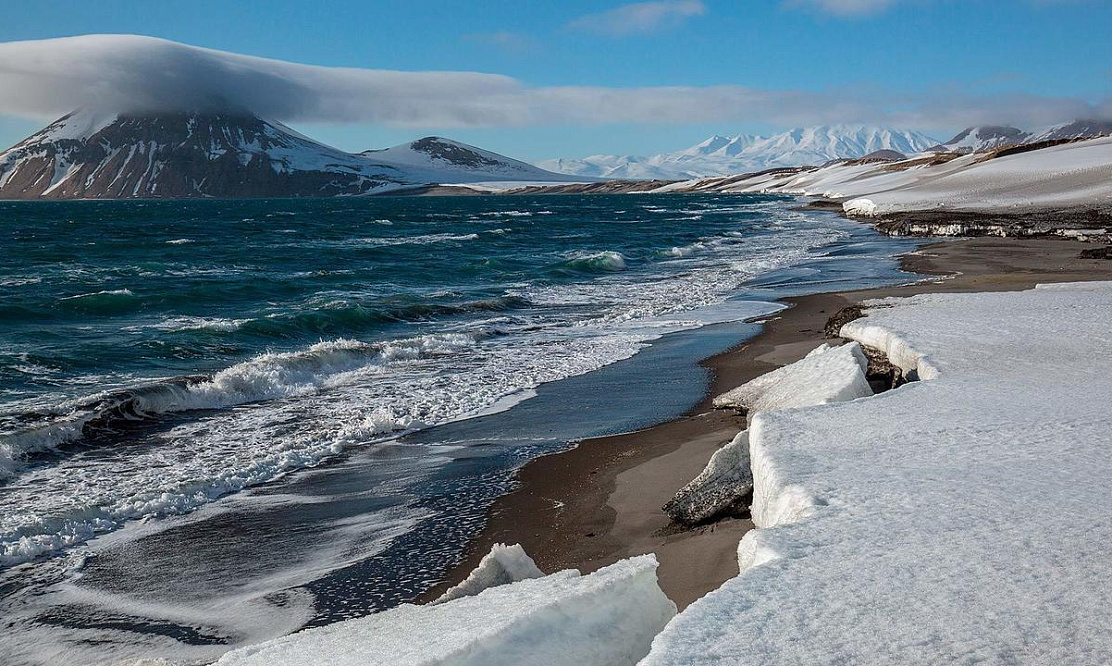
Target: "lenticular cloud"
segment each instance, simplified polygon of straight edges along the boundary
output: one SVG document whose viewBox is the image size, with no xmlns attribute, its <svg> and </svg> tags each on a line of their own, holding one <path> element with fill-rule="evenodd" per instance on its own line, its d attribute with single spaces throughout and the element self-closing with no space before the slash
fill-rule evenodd
<svg viewBox="0 0 1112 666">
<path fill-rule="evenodd" d="M 248 110 L 271 117 L 289 120 L 395 122 L 418 118 L 427 123 L 457 125 L 509 123 L 487 100 L 514 93 L 520 86 L 512 79 L 497 75 L 462 72 L 407 72 L 310 66 L 205 49 L 148 37 L 117 35 L 87 36 L 0 44 L 0 112 L 31 116 L 63 114 L 79 107 L 117 111 Z"/>
<path fill-rule="evenodd" d="M 531 87 L 507 76 L 472 72 L 427 71 L 417 72 L 312 66 L 200 48 L 155 38 L 127 35 L 93 35 L 49 40 L 0 43 L 0 113 L 34 117 L 56 117 L 79 108 L 119 113 L 159 111 L 243 111 L 280 121 L 362 123 L 436 128 L 606 124 L 610 123 L 665 124 L 764 122 L 782 125 L 837 123 L 876 123 L 928 127 L 1005 122 L 1034 125 L 1112 113 L 1112 106 L 1099 107 L 1080 100 L 1028 96 L 986 98 L 924 95 L 898 98 L 888 95 L 836 89 L 822 91 L 754 89 L 736 85 L 621 88 L 575 86 Z"/>
<path fill-rule="evenodd" d="M 622 89 L 577 86 L 530 88 L 507 76 L 469 72 L 415 72 L 312 66 L 205 49 L 149 37 L 121 35 L 93 35 L 79 37 L 0 44 L 0 113 L 33 116 L 59 115 L 83 107 L 115 112 L 244 110 L 282 121 L 357 122 L 440 127 L 519 126 L 546 124 L 594 124 L 612 122 L 669 123 L 792 115 L 796 108 L 809 120 L 811 109 L 838 110 L 852 116 L 863 112 L 859 104 L 840 105 L 818 93 L 757 91 L 737 86 L 695 87 L 657 87 Z"/>
</svg>

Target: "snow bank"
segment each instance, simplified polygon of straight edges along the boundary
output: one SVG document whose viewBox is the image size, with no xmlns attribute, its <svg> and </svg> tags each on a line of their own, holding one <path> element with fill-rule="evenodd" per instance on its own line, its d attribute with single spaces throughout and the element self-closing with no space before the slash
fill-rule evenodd
<svg viewBox="0 0 1112 666">
<path fill-rule="evenodd" d="M 883 349 L 898 366 L 919 371 L 923 380 L 869 399 L 757 415 L 749 432 L 755 479 L 754 520 L 760 527 L 738 545 L 743 572 L 678 615 L 655 641 L 644 666 L 738 663 L 829 664 L 834 663 L 961 664 L 1103 664 L 1112 650 L 1107 610 L 1112 593 L 1112 562 L 1106 555 L 1112 539 L 1112 496 L 1106 491 L 1112 472 L 1112 328 L 1112 283 L 1087 283 L 1010 293 L 925 295 L 874 302 L 865 319 L 846 325 L 843 334 Z"/>
<path fill-rule="evenodd" d="M 508 546 L 504 544 L 495 544 L 491 550 L 465 580 L 447 591 L 432 603 L 437 604 L 468 596 L 474 596 L 487 589 L 524 580 L 543 577 L 544 573 L 540 570 L 519 544 Z"/>
<path fill-rule="evenodd" d="M 431 606 L 406 605 L 367 617 L 313 629 L 226 654 L 218 663 L 225 666 L 311 666 L 316 664 L 331 666 L 492 666 L 532 664 L 551 666 L 614 666 L 634 664 L 648 652 L 651 640 L 675 613 L 675 607 L 657 585 L 655 556 L 648 555 L 625 560 L 583 577 L 573 570 L 492 588 L 478 594 Z"/>
<path fill-rule="evenodd" d="M 868 362 L 857 343 L 838 347 L 823 344 L 799 361 L 757 378 L 715 399 L 715 407 L 741 409 L 751 413 L 807 406 L 855 399 L 873 394 L 865 375 Z M 754 479 L 751 472 L 750 445 L 748 432 L 742 432 L 732 441 L 714 454 L 704 471 L 678 492 L 662 509 L 673 519 L 680 523 L 695 524 L 713 519 L 738 506 L 754 488 Z"/>
<path fill-rule="evenodd" d="M 825 346 L 819 348 L 802 360 L 761 376 L 714 399 L 714 406 L 720 408 L 733 408 L 751 412 L 777 410 L 849 400 L 873 394 L 865 375 L 867 360 L 858 344 L 854 343 L 833 348 Z"/>
</svg>

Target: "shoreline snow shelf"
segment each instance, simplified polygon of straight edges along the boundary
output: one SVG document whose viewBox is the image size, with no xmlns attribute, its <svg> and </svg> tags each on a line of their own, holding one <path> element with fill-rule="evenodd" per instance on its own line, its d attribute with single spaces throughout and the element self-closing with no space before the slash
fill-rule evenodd
<svg viewBox="0 0 1112 666">
<path fill-rule="evenodd" d="M 656 639 L 645 666 L 740 663 L 882 663 L 1103 664 L 1112 650 L 1108 605 L 1112 595 L 1112 561 L 1105 552 L 1112 539 L 1112 496 L 1106 490 L 1112 471 L 1112 283 L 1074 283 L 1009 293 L 928 295 L 871 302 L 866 317 L 844 325 L 841 335 L 884 350 L 893 363 L 925 379 L 869 399 L 756 415 L 749 433 L 755 478 L 753 518 L 759 529 L 748 533 L 739 546 L 740 575 L 684 610 Z"/>
<path fill-rule="evenodd" d="M 865 373 L 869 364 L 859 344 L 852 343 L 838 347 L 823 344 L 798 361 L 758 377 L 716 398 L 714 404 L 716 408 L 731 408 L 750 414 L 844 401 L 874 395 Z M 695 525 L 712 521 L 725 516 L 742 514 L 754 482 L 750 466 L 750 445 L 747 431 L 743 431 L 715 453 L 702 473 L 680 490 L 662 509 L 675 522 L 686 525 Z"/>
<path fill-rule="evenodd" d="M 473 584 L 457 593 L 467 595 L 432 605 L 405 605 L 369 616 L 312 629 L 228 653 L 217 663 L 222 666 L 515 666 L 519 664 L 542 664 L 553 666 L 631 666 L 648 652 L 652 639 L 675 614 L 676 608 L 657 584 L 655 555 L 647 555 L 623 560 L 583 577 L 573 569 L 533 579 L 532 562 L 521 550 L 495 548 L 470 580 Z M 516 571 L 490 576 L 492 569 L 504 569 L 508 560 Z"/>
</svg>

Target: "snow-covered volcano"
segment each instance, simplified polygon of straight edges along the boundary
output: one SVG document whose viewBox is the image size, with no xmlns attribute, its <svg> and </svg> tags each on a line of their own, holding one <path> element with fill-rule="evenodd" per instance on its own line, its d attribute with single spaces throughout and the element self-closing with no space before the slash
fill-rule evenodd
<svg viewBox="0 0 1112 666">
<path fill-rule="evenodd" d="M 560 159 L 541 162 L 539 166 L 555 171 L 583 176 L 594 176 L 618 178 L 675 179 L 737 174 L 784 166 L 818 165 L 837 159 L 862 157 L 878 151 L 893 151 L 906 155 L 918 153 L 939 143 L 927 135 L 912 131 L 857 125 L 836 125 L 794 129 L 767 138 L 749 135 L 725 136 L 716 135 L 688 149 L 648 157 L 600 155 L 579 159 Z"/>
<path fill-rule="evenodd" d="M 64 117 L 0 155 L 0 199 L 75 198 L 270 197 L 362 195 L 421 185 L 513 180 L 555 182 L 574 180 L 506 157 L 449 140 L 432 137 L 382 151 L 352 154 L 321 144 L 278 123 L 247 114 L 195 114 L 117 115 L 77 112 Z"/>
</svg>

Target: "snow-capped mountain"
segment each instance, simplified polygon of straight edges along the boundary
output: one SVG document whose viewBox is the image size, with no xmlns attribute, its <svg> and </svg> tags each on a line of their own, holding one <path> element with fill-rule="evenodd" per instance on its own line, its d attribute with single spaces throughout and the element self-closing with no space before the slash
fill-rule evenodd
<svg viewBox="0 0 1112 666">
<path fill-rule="evenodd" d="M 966 128 L 948 141 L 930 148 L 933 152 L 956 152 L 960 153 L 981 152 L 998 148 L 1008 145 L 1015 145 L 1027 142 L 1031 135 L 1027 132 L 1018 128 L 1007 126 L 981 126 Z"/>
<path fill-rule="evenodd" d="M 527 163 L 459 142 L 439 137 L 427 137 L 387 149 L 364 151 L 358 155 L 366 159 L 424 173 L 441 174 L 452 173 L 452 182 L 473 182 L 477 180 L 547 181 L 555 178 L 566 181 L 570 179 L 565 175 L 554 174 Z"/>
<path fill-rule="evenodd" d="M 71 198 L 282 197 L 360 195 L 430 184 L 517 180 L 528 181 L 565 182 L 573 179 L 455 141 L 431 137 L 386 150 L 352 154 L 321 144 L 277 122 L 264 120 L 249 114 L 198 114 L 116 115 L 77 112 L 64 117 L 0 155 L 0 199 Z"/>
<path fill-rule="evenodd" d="M 936 140 L 917 132 L 856 125 L 836 125 L 794 129 L 769 137 L 742 135 L 730 137 L 716 135 L 688 149 L 647 157 L 599 155 L 578 159 L 558 159 L 541 162 L 539 166 L 554 171 L 584 176 L 647 179 L 678 179 L 737 174 L 785 166 L 818 165 L 835 159 L 858 158 L 881 150 L 894 151 L 905 155 L 919 153 L 937 144 Z"/>
</svg>

